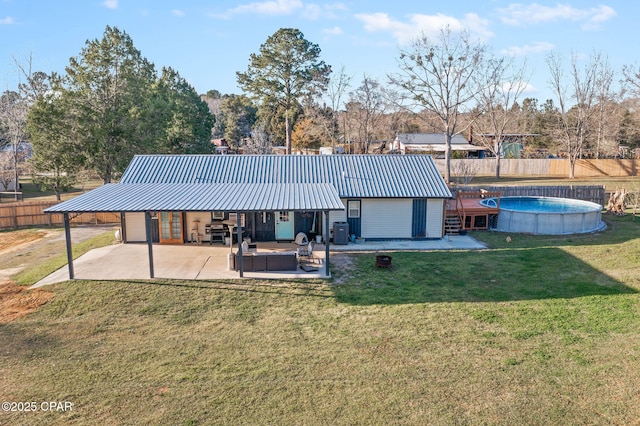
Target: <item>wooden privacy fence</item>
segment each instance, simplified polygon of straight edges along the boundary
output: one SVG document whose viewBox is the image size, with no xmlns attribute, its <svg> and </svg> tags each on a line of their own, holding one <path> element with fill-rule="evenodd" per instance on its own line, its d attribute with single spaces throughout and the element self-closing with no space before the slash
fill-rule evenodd
<svg viewBox="0 0 640 426">
<path fill-rule="evenodd" d="M 568 159 L 501 159 L 500 163 L 502 176 L 552 176 L 565 177 L 569 176 L 570 164 Z M 577 160 L 574 171 L 577 178 L 606 176 L 614 177 L 640 176 L 640 160 L 606 159 L 584 159 Z M 495 176 L 496 158 L 485 158 L 483 159 L 451 159 L 451 174 L 455 176 L 465 172 L 471 176 Z M 434 159 L 439 171 L 444 174 L 446 163 L 444 159 Z"/>
<path fill-rule="evenodd" d="M 57 201 L 41 201 L 39 202 L 24 202 L 0 204 L 0 229 L 7 229 L 32 226 L 54 226 L 63 225 L 63 214 L 47 214 L 43 212 L 44 209 L 58 203 Z M 71 224 L 101 224 L 120 223 L 120 213 L 83 213 L 76 216 L 72 216 Z"/>
<path fill-rule="evenodd" d="M 605 206 L 608 199 L 608 195 L 605 190 L 605 186 L 586 186 L 570 185 L 568 186 L 482 186 L 481 188 L 491 192 L 499 191 L 501 197 L 514 196 L 530 196 L 551 197 L 568 198 L 589 201 Z M 460 186 L 453 189 L 464 190 L 478 190 L 479 187 L 466 187 Z"/>
</svg>

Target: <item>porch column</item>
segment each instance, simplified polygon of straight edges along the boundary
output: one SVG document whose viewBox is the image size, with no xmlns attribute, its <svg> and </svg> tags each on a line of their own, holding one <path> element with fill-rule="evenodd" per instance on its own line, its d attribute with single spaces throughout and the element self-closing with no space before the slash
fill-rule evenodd
<svg viewBox="0 0 640 426">
<path fill-rule="evenodd" d="M 69 279 L 72 280 L 74 279 L 74 275 L 73 260 L 71 239 L 70 230 L 69 213 L 63 213 L 64 222 L 65 236 L 67 257 L 68 263 Z"/>
<path fill-rule="evenodd" d="M 329 257 L 330 259 L 329 240 L 330 236 L 329 231 L 329 213 L 328 209 L 325 213 L 324 240 L 325 238 L 325 273 L 328 278 L 329 276 L 330 272 Z"/>
<path fill-rule="evenodd" d="M 145 214 L 146 236 L 148 248 L 148 256 L 149 262 L 150 278 L 153 279 L 154 277 L 154 267 L 153 256 L 152 241 L 152 237 L 151 212 L 147 211 L 146 210 Z"/>
<path fill-rule="evenodd" d="M 239 275 L 242 279 L 243 275 L 243 263 L 242 240 L 242 232 L 241 213 L 237 212 L 237 223 L 238 255 L 238 263 Z"/>
<path fill-rule="evenodd" d="M 120 231 L 121 233 L 120 238 L 122 242 L 126 242 L 127 241 L 126 232 L 126 215 L 124 211 L 120 211 Z"/>
</svg>

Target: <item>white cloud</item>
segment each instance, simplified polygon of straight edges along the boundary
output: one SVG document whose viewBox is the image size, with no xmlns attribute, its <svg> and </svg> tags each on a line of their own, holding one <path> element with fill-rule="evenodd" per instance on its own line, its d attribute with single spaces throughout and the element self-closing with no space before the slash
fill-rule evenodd
<svg viewBox="0 0 640 426">
<path fill-rule="evenodd" d="M 546 42 L 536 42 L 532 44 L 534 45 L 515 46 L 510 47 L 501 51 L 501 53 L 506 55 L 523 57 L 532 54 L 547 52 L 552 50 L 556 47 L 554 44 Z"/>
<path fill-rule="evenodd" d="M 332 27 L 334 28 L 329 28 L 323 29 L 322 33 L 328 36 L 338 36 L 344 34 L 343 29 L 337 26 Z"/>
<path fill-rule="evenodd" d="M 240 5 L 234 8 L 226 10 L 224 13 L 212 15 L 212 16 L 225 19 L 229 19 L 236 15 L 245 14 L 252 14 L 274 16 L 285 15 L 289 15 L 303 8 L 303 4 L 301 0 L 271 0 L 269 1 L 257 2 Z"/>
<path fill-rule="evenodd" d="M 471 34 L 481 39 L 486 40 L 494 35 L 489 29 L 489 21 L 481 18 L 475 14 L 468 14 L 462 19 L 440 14 L 433 15 L 415 14 L 409 16 L 408 21 L 404 22 L 391 18 L 387 13 L 376 13 L 372 14 L 358 14 L 354 16 L 364 23 L 365 30 L 372 32 L 386 32 L 391 34 L 399 44 L 405 44 L 413 40 L 421 34 L 425 34 L 428 37 L 438 37 L 442 29 L 447 28 L 454 32 L 460 32 L 467 31 Z"/>
<path fill-rule="evenodd" d="M 0 21 L 0 25 L 10 25 L 15 23 L 14 17 L 8 16 L 4 18 L 1 18 Z"/>
<path fill-rule="evenodd" d="M 179 17 L 183 17 L 185 16 L 185 12 L 182 10 L 177 9 L 173 9 L 171 13 L 175 16 Z"/>
<path fill-rule="evenodd" d="M 213 17 L 225 19 L 230 19 L 237 15 L 250 14 L 272 16 L 292 15 L 298 12 L 304 19 L 315 20 L 322 18 L 334 18 L 341 12 L 349 9 L 342 3 L 319 4 L 315 3 L 305 3 L 301 0 L 268 0 L 265 1 L 243 4 L 219 14 L 209 14 Z"/>
<path fill-rule="evenodd" d="M 609 20 L 616 16 L 615 10 L 609 6 L 601 5 L 595 7 L 584 9 L 575 8 L 567 4 L 557 4 L 553 7 L 545 6 L 535 3 L 527 5 L 517 3 L 509 5 L 507 8 L 501 8 L 497 9 L 501 21 L 506 24 L 514 26 L 523 26 L 527 25 L 561 21 L 583 22 L 582 29 L 596 29 L 601 23 Z"/>
<path fill-rule="evenodd" d="M 106 7 L 110 9 L 117 9 L 118 5 L 118 0 L 105 0 L 102 4 Z"/>
<path fill-rule="evenodd" d="M 340 3 L 324 4 L 320 5 L 313 3 L 305 5 L 304 10 L 302 14 L 306 19 L 312 20 L 316 20 L 322 18 L 327 18 L 332 19 L 337 17 L 340 13 L 349 10 L 344 4 Z"/>
</svg>

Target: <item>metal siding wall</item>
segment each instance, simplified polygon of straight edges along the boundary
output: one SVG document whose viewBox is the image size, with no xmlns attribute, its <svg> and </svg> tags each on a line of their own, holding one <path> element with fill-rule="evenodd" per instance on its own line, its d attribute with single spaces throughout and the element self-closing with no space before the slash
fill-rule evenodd
<svg viewBox="0 0 640 426">
<path fill-rule="evenodd" d="M 445 202 L 441 199 L 428 199 L 427 202 L 427 238 L 443 238 L 443 220 L 444 208 Z"/>
<path fill-rule="evenodd" d="M 412 199 L 362 199 L 362 237 L 369 238 L 411 238 L 412 208 Z"/>
<path fill-rule="evenodd" d="M 126 232 L 127 242 L 145 242 L 146 240 L 145 213 L 134 212 L 125 212 L 126 224 Z"/>
</svg>

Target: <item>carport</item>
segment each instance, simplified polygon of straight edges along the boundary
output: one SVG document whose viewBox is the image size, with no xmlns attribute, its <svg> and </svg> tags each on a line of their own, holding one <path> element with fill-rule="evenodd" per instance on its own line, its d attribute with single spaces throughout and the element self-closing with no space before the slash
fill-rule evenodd
<svg viewBox="0 0 640 426">
<path fill-rule="evenodd" d="M 72 248 L 70 230 L 70 221 L 73 216 L 82 213 L 110 212 L 114 213 L 141 212 L 145 214 L 146 240 L 148 249 L 149 277 L 154 278 L 154 266 L 151 224 L 152 215 L 159 211 L 183 211 L 206 212 L 213 211 L 234 212 L 238 214 L 251 213 L 289 211 L 325 212 L 325 225 L 322 230 L 325 243 L 325 260 L 326 275 L 329 276 L 329 215 L 331 211 L 344 210 L 344 206 L 335 187 L 331 184 L 319 183 L 133 183 L 107 184 L 106 185 L 46 209 L 46 214 L 63 214 L 69 274 L 69 279 L 74 279 Z M 240 278 L 244 276 L 242 261 L 242 223 L 238 220 L 238 269 Z"/>
</svg>

